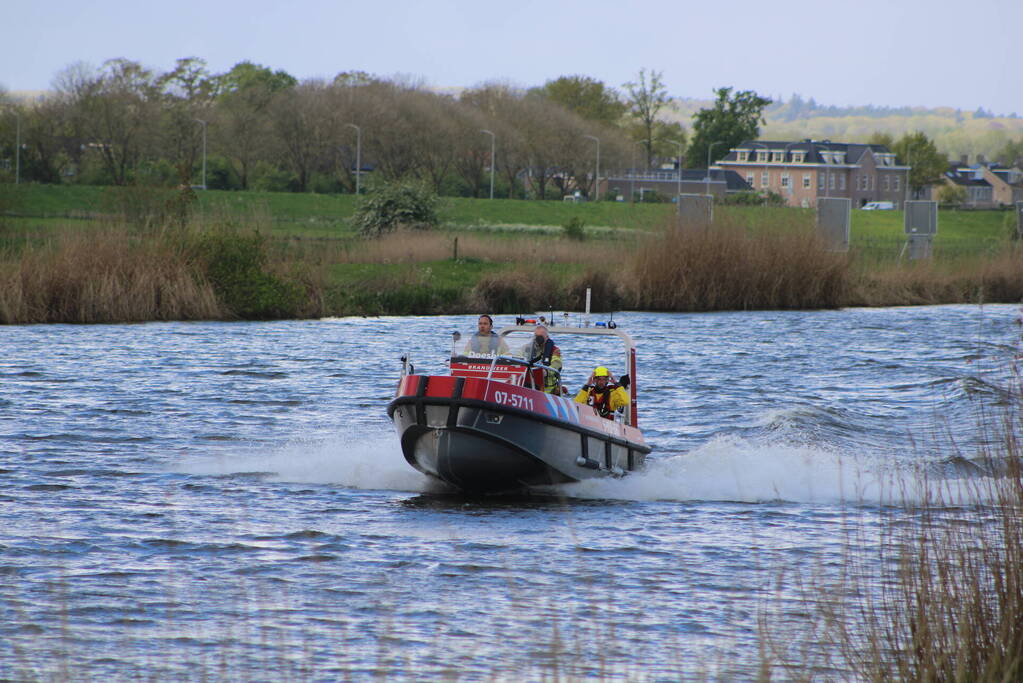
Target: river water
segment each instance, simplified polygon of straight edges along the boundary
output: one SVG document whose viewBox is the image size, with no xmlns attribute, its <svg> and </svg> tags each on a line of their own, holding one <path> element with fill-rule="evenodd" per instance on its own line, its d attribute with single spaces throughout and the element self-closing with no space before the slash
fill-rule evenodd
<svg viewBox="0 0 1023 683">
<path fill-rule="evenodd" d="M 948 306 L 830 311 L 687 314 L 622 313 L 614 319 L 639 341 L 640 426 L 654 449 L 645 471 L 618 480 L 564 487 L 550 495 L 469 499 L 443 491 L 405 464 L 385 412 L 407 350 L 421 372 L 441 371 L 451 330 L 472 330 L 472 316 L 351 319 L 287 322 L 0 326 L 0 679 L 295 680 L 469 680 L 750 678 L 758 669 L 758 622 L 797 623 L 802 607 L 780 578 L 787 572 L 842 564 L 848 524 L 876 524 L 880 510 L 918 495 L 903 475 L 924 467 L 952 481 L 963 477 L 988 435 L 983 418 L 1019 400 L 1009 372 L 1021 342 L 1018 306 Z M 569 386 L 582 385 L 594 363 L 615 365 L 619 354 L 604 355 L 560 339 Z"/>
</svg>

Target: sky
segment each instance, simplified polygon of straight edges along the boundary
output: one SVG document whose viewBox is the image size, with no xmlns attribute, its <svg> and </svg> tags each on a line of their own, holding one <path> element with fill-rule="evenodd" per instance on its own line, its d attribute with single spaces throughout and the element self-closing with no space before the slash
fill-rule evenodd
<svg viewBox="0 0 1023 683">
<path fill-rule="evenodd" d="M 1023 26 L 1023 0 L 787 0 L 780 2 L 737 0 L 560 1 L 370 0 L 349 1 L 177 0 L 161 4 L 122 0 L 19 2 L 3 0 L 0 10 L 4 36 L 0 43 L 0 87 L 10 91 L 46 91 L 60 71 L 79 61 L 97 67 L 107 59 L 124 57 L 159 71 L 170 70 L 179 57 L 200 57 L 215 74 L 245 59 L 300 78 L 330 78 L 342 71 L 359 70 L 380 76 L 407 76 L 441 88 L 469 87 L 491 80 L 532 87 L 563 75 L 586 75 L 619 89 L 642 69 L 659 71 L 670 96 L 712 98 L 714 88 L 729 86 L 774 98 L 798 93 L 821 104 L 946 107 L 1023 114 L 1023 51 L 1019 37 Z"/>
</svg>

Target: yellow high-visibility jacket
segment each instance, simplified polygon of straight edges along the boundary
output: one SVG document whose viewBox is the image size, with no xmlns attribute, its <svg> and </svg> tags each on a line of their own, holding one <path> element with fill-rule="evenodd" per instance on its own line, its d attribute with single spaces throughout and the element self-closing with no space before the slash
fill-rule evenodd
<svg viewBox="0 0 1023 683">
<path fill-rule="evenodd" d="M 603 418 L 613 419 L 615 411 L 630 405 L 631 400 L 629 394 L 623 387 L 616 385 L 608 385 L 602 393 L 595 386 L 585 387 L 578 392 L 574 400 L 579 403 L 592 405 Z"/>
</svg>

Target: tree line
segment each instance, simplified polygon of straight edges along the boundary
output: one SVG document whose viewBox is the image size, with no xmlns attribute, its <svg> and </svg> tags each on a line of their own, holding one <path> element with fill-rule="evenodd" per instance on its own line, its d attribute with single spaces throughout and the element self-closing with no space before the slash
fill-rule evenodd
<svg viewBox="0 0 1023 683">
<path fill-rule="evenodd" d="M 210 188 L 334 192 L 355 192 L 360 172 L 387 181 L 418 180 L 439 193 L 479 197 L 488 195 L 492 168 L 498 196 L 547 198 L 575 191 L 592 194 L 598 155 L 602 169 L 647 168 L 664 163 L 705 164 L 707 135 L 698 119 L 691 141 L 682 125 L 663 121 L 661 114 L 672 105 L 659 72 L 643 70 L 620 91 L 587 76 L 564 76 L 529 89 L 498 82 L 485 83 L 451 95 L 430 90 L 414 80 L 379 78 L 363 72 L 343 72 L 331 79 L 299 80 L 283 71 L 244 61 L 222 74 L 211 73 L 201 58 L 182 58 L 168 72 L 156 71 L 128 59 L 111 59 L 97 69 L 75 63 L 56 75 L 51 92 L 31 103 L 19 103 L 0 92 L 1 172 L 11 176 L 15 141 L 21 142 L 18 173 L 21 180 L 47 183 L 205 185 Z M 771 102 L 754 94 L 723 88 L 705 123 L 713 132 L 718 159 L 744 137 L 756 137 L 762 107 Z"/>
</svg>

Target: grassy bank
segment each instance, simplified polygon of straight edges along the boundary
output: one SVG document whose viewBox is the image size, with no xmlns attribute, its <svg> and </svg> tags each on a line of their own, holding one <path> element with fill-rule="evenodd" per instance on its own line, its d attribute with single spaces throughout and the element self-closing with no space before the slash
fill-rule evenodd
<svg viewBox="0 0 1023 683">
<path fill-rule="evenodd" d="M 665 204 L 630 204 L 613 202 L 567 203 L 562 201 L 486 200 L 445 196 L 440 203 L 441 221 L 450 228 L 539 226 L 558 227 L 573 218 L 580 218 L 585 225 L 621 229 L 650 229 L 661 223 L 673 207 Z M 238 192 L 208 190 L 195 192 L 198 212 L 206 215 L 231 216 L 242 220 L 254 212 L 265 213 L 270 219 L 274 232 L 310 236 L 351 232 L 346 222 L 354 213 L 356 201 L 355 195 L 303 194 L 247 191 Z M 27 185 L 1 185 L 0 214 L 5 212 L 18 219 L 70 218 L 87 221 L 122 213 L 124 204 L 131 201 L 132 194 L 147 194 L 152 198 L 175 194 L 173 189 L 140 191 L 127 188 L 84 186 Z"/>
<path fill-rule="evenodd" d="M 701 233 L 675 231 L 670 207 L 462 199 L 461 225 L 450 222 L 434 231 L 396 233 L 372 240 L 360 238 L 344 223 L 352 197 L 303 195 L 244 193 L 204 193 L 184 204 L 176 191 L 132 188 L 60 188 L 20 187 L 0 223 L 0 322 L 101 322 L 183 319 L 249 319 L 391 314 L 464 313 L 483 310 L 499 313 L 581 308 L 586 287 L 594 289 L 594 306 L 604 310 L 631 308 L 683 311 L 1016 301 L 1023 299 L 1023 251 L 1001 236 L 1004 221 L 1001 213 L 974 213 L 940 219 L 950 226 L 932 261 L 917 263 L 898 260 L 902 234 L 893 237 L 887 258 L 872 258 L 866 248 L 854 246 L 848 254 L 829 253 L 816 241 L 813 211 L 762 207 L 717 207 L 713 228 Z M 861 212 L 875 236 L 899 226 L 894 212 Z M 562 230 L 555 221 L 591 211 L 583 239 Z M 513 217 L 548 223 L 514 229 Z M 33 207 L 29 217 L 17 205 Z M 971 247 L 956 251 L 956 240 Z"/>
</svg>

